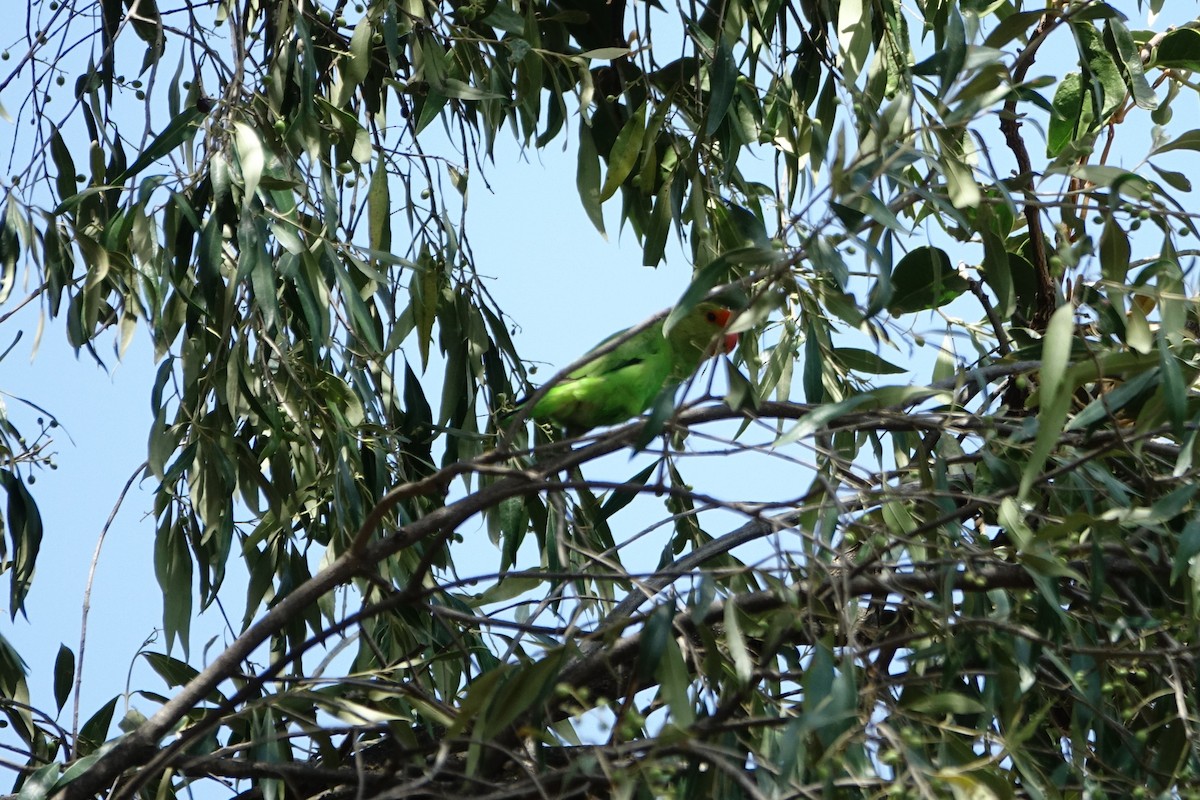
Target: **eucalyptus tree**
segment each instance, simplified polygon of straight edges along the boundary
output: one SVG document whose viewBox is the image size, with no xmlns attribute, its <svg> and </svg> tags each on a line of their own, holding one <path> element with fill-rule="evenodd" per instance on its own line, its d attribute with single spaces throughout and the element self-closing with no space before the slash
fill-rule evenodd
<svg viewBox="0 0 1200 800">
<path fill-rule="evenodd" d="M 1197 99 L 1200 27 L 1158 1 L 742 0 L 671 5 L 615 0 L 323 1 L 58 0 L 25 4 L 26 31 L 4 51 L 0 87 L 11 144 L 0 240 L 0 295 L 9 310 L 32 305 L 82 353 L 145 336 L 153 342 L 152 423 L 142 478 L 151 483 L 165 647 L 146 656 L 163 685 L 131 687 L 157 709 L 115 725 L 116 697 L 67 729 L 53 720 L 72 694 L 73 652 L 61 651 L 52 699 L 29 698 L 21 655 L 0 641 L 7 761 L 22 797 L 169 797 L 201 791 L 295 797 L 1058 797 L 1193 796 L 1197 791 L 1197 423 L 1192 176 L 1200 135 L 1186 120 Z M 477 251 L 467 191 L 514 148 L 570 147 L 581 208 L 601 234 L 615 218 L 653 267 L 679 242 L 686 257 L 668 326 L 709 296 L 738 297 L 741 343 L 710 390 L 664 396 L 647 417 L 569 441 L 508 414 L 534 386 L 492 282 L 518 280 L 520 257 Z M 43 529 L 36 502 L 50 424 L 29 441 L 17 410 L 0 422 L 10 614 L 18 616 L 55 530 Z M 203 659 L 189 649 L 189 628 L 219 597 L 232 568 L 245 571 L 249 588 L 225 651 Z M 539 287 L 549 302 L 580 304 L 566 283 Z M 734 474 L 755 476 L 760 495 L 730 493 Z M 464 540 L 468 525 L 485 528 L 495 548 Z"/>
</svg>

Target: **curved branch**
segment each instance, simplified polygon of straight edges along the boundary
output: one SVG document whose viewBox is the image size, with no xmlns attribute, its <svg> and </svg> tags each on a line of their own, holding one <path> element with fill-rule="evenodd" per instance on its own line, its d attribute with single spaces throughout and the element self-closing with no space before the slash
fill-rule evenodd
<svg viewBox="0 0 1200 800">
<path fill-rule="evenodd" d="M 1014 90 L 1005 103 L 1000 115 L 1000 129 L 1009 148 L 1013 152 L 1017 166 L 1017 179 L 1025 196 L 1024 214 L 1028 227 L 1030 249 L 1037 282 L 1036 305 L 1030 326 L 1043 333 L 1057 304 L 1057 292 L 1050 270 L 1040 218 L 1040 204 L 1032 190 L 1033 172 L 1029 152 L 1020 133 L 1021 123 L 1017 113 L 1018 96 Z M 1029 42 L 1016 59 L 1013 68 L 1013 85 L 1024 83 L 1026 74 L 1034 62 L 1038 50 L 1048 36 L 1064 18 L 1052 10 L 1042 18 Z"/>
</svg>

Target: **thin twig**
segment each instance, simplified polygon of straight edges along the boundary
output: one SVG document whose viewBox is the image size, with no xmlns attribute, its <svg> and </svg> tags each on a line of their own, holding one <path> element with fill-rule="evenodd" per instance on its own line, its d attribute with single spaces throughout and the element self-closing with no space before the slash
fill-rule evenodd
<svg viewBox="0 0 1200 800">
<path fill-rule="evenodd" d="M 91 596 L 101 551 L 107 535 L 124 501 L 134 482 L 147 466 L 147 462 L 142 462 L 130 476 L 121 491 L 98 537 L 92 558 L 86 583 L 82 607 L 80 637 L 74 682 L 74 698 L 71 735 L 68 745 L 70 754 L 68 758 L 74 757 L 79 733 L 79 719 L 81 700 L 81 687 L 87 636 L 88 618 L 91 606 Z"/>
</svg>

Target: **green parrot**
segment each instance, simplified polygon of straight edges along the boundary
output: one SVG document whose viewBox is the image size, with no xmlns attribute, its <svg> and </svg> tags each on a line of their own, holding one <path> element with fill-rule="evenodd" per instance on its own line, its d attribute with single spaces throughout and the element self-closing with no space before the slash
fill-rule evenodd
<svg viewBox="0 0 1200 800">
<path fill-rule="evenodd" d="M 638 333 L 609 352 L 599 356 L 570 373 L 533 405 L 530 415 L 535 421 L 556 423 L 571 433 L 579 433 L 597 427 L 617 424 L 636 416 L 651 406 L 664 389 L 677 385 L 692 375 L 706 357 L 731 351 L 738 341 L 738 334 L 722 334 L 732 315 L 731 309 L 705 301 L 677 322 L 669 335 L 664 335 L 662 326 L 656 325 Z M 621 336 L 623 332 L 610 337 L 599 345 Z"/>
</svg>

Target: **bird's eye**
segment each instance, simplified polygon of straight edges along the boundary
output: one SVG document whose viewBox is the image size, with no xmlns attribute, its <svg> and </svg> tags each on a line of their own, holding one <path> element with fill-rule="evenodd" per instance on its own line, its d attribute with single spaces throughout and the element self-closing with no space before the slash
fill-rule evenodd
<svg viewBox="0 0 1200 800">
<path fill-rule="evenodd" d="M 711 311 L 706 314 L 707 321 L 715 323 L 717 320 L 717 316 L 715 312 Z"/>
</svg>

